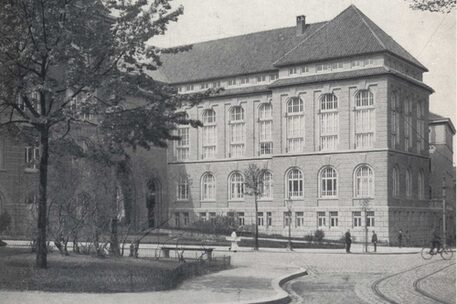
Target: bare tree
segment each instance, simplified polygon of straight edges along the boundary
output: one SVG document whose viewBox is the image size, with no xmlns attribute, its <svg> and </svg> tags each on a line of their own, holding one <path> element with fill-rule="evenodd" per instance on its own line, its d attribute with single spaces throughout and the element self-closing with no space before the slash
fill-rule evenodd
<svg viewBox="0 0 457 304">
<path fill-rule="evenodd" d="M 449 13 L 455 8 L 456 4 L 456 0 L 408 0 L 406 1 L 410 2 L 410 7 L 413 9 L 425 11 L 444 13 Z"/>
</svg>

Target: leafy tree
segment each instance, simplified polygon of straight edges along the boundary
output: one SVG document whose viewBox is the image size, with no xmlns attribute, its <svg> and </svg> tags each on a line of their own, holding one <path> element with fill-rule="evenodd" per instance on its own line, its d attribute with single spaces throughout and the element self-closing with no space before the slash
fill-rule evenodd
<svg viewBox="0 0 457 304">
<path fill-rule="evenodd" d="M 450 13 L 456 5 L 456 0 L 407 0 L 412 3 L 410 3 L 410 7 L 414 9 L 425 11 L 435 12 L 446 13 Z"/>
<path fill-rule="evenodd" d="M 74 127 L 95 126 L 100 133 L 102 146 L 108 156 L 117 155 L 114 159 L 121 159 L 126 153 L 126 149 L 140 147 L 148 149 L 153 145 L 165 146 L 167 140 L 177 139 L 171 132 L 177 123 L 191 123 L 194 127 L 199 123 L 187 119 L 183 112 L 177 111 L 183 103 L 195 103 L 202 95 L 179 96 L 174 88 L 154 80 L 154 72 L 161 63 L 160 54 L 184 51 L 190 47 L 163 49 L 150 45 L 151 38 L 165 33 L 170 22 L 175 22 L 183 12 L 183 7 L 172 8 L 168 0 L 153 1 L 141 0 L 124 1 L 120 0 L 0 0 L 0 110 L 2 126 L 13 126 L 19 129 L 31 128 L 37 134 L 40 149 L 39 164 L 39 194 L 37 228 L 37 247 L 36 266 L 47 268 L 46 242 L 47 238 L 48 165 L 50 144 L 58 147 L 72 141 L 66 137 Z"/>
<path fill-rule="evenodd" d="M 253 164 L 249 164 L 248 168 L 244 171 L 245 181 L 245 186 L 246 194 L 254 196 L 255 212 L 255 237 L 254 250 L 259 250 L 259 243 L 258 239 L 259 235 L 258 228 L 258 197 L 262 194 L 263 188 L 263 184 L 261 180 L 262 175 L 265 171 L 265 169 L 260 169 L 257 165 Z"/>
</svg>

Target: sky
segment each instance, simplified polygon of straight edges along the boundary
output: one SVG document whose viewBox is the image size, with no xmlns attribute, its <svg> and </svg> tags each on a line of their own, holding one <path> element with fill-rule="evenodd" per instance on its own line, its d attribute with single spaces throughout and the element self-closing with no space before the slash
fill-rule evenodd
<svg viewBox="0 0 457 304">
<path fill-rule="evenodd" d="M 305 14 L 307 24 L 332 19 L 351 4 L 356 6 L 410 53 L 428 68 L 429 72 L 424 74 L 424 82 L 434 89 L 435 93 L 430 96 L 430 111 L 451 118 L 454 124 L 457 124 L 456 103 L 456 15 L 455 10 L 449 14 L 434 13 L 412 10 L 407 0 L 385 0 L 379 1 L 367 0 L 233 0 L 175 0 L 173 5 L 184 5 L 184 13 L 176 23 L 171 24 L 165 35 L 158 37 L 152 42 L 157 45 L 165 47 L 192 43 L 283 27 L 294 26 L 296 16 Z M 456 142 L 454 142 L 454 150 L 456 153 Z"/>
</svg>

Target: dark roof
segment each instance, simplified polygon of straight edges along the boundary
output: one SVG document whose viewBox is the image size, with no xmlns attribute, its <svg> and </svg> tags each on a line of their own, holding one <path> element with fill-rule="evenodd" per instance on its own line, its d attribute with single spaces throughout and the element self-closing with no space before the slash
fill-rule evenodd
<svg viewBox="0 0 457 304">
<path fill-rule="evenodd" d="M 373 68 L 363 69 L 331 73 L 306 76 L 290 78 L 279 79 L 273 83 L 268 87 L 272 88 L 277 87 L 281 87 L 293 85 L 314 83 L 318 82 L 349 79 L 389 74 L 395 76 L 399 77 L 405 80 L 422 87 L 433 93 L 433 89 L 421 82 L 413 78 L 386 67 L 375 67 Z"/>
<path fill-rule="evenodd" d="M 276 66 L 281 66 L 322 60 L 332 58 L 339 58 L 371 53 L 386 52 L 386 51 L 404 59 L 425 70 L 427 69 L 388 35 L 358 9 L 353 4 L 312 35 L 306 38 L 284 56 L 276 61 Z"/>
<path fill-rule="evenodd" d="M 456 132 L 455 126 L 453 124 L 451 119 L 437 114 L 432 112 L 429 112 L 429 124 L 440 124 L 444 123 L 448 124 L 454 135 Z"/>
<path fill-rule="evenodd" d="M 273 66 L 274 61 L 275 61 L 300 42 L 303 38 L 309 36 L 325 23 L 315 23 L 307 26 L 303 35 L 296 36 L 296 27 L 289 27 L 254 33 L 193 44 L 190 50 L 176 54 L 162 55 L 161 59 L 163 63 L 160 70 L 171 83 L 190 82 L 267 71 L 274 71 L 278 69 Z"/>
<path fill-rule="evenodd" d="M 311 24 L 306 25 L 303 35 L 297 35 L 295 26 L 237 36 L 193 44 L 190 50 L 174 54 L 163 54 L 161 58 L 163 65 L 154 74 L 155 78 L 172 84 L 201 81 L 219 78 L 277 70 L 278 66 L 289 65 L 335 58 L 339 58 L 372 53 L 387 52 L 404 59 L 426 71 L 426 68 L 360 11 L 352 5 L 330 21 Z"/>
</svg>

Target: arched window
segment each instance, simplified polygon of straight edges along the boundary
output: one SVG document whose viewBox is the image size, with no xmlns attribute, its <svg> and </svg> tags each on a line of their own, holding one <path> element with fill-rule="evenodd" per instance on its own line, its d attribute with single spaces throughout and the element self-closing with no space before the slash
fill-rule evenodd
<svg viewBox="0 0 457 304">
<path fill-rule="evenodd" d="M 319 144 L 320 150 L 334 150 L 337 148 L 338 136 L 339 125 L 338 114 L 338 101 L 337 97 L 333 94 L 324 94 L 320 99 L 319 127 L 320 135 L 320 142 Z"/>
<path fill-rule="evenodd" d="M 406 195 L 407 197 L 411 197 L 412 195 L 412 177 L 411 170 L 407 168 L 405 177 L 406 189 Z"/>
<path fill-rule="evenodd" d="M 176 132 L 180 139 L 176 141 L 176 146 L 175 144 L 176 150 L 176 157 L 178 161 L 182 161 L 187 160 L 189 159 L 190 145 L 190 138 L 189 133 L 190 129 L 189 124 L 181 124 L 183 125 L 179 125 Z M 189 119 L 187 112 L 185 115 L 185 119 Z"/>
<path fill-rule="evenodd" d="M 231 200 L 235 200 L 244 199 L 244 178 L 242 174 L 237 172 L 230 174 L 229 181 L 229 185 L 230 189 L 229 193 L 230 195 L 229 199 Z"/>
<path fill-rule="evenodd" d="M 258 122 L 259 126 L 259 155 L 269 155 L 273 153 L 272 130 L 273 123 L 272 114 L 272 107 L 271 103 L 262 103 L 259 108 L 259 118 Z"/>
<path fill-rule="evenodd" d="M 375 118 L 374 97 L 373 93 L 369 90 L 360 90 L 356 93 L 355 100 L 355 148 L 369 148 L 373 147 L 374 138 L 375 130 Z"/>
<path fill-rule="evenodd" d="M 286 131 L 287 129 L 286 139 L 287 137 L 287 152 L 301 152 L 303 144 L 304 138 L 304 116 L 303 103 L 302 99 L 297 97 L 293 97 L 288 100 L 287 106 L 287 121 L 286 119 L 287 126 Z"/>
<path fill-rule="evenodd" d="M 214 158 L 216 154 L 217 133 L 216 130 L 216 114 L 214 110 L 208 109 L 203 112 L 202 119 L 203 124 L 202 133 L 202 158 L 205 159 Z"/>
<path fill-rule="evenodd" d="M 412 134 L 413 130 L 412 119 L 412 101 L 411 97 L 407 97 L 404 102 L 404 127 L 405 147 L 405 151 L 409 151 L 412 147 Z"/>
<path fill-rule="evenodd" d="M 265 171 L 261 174 L 260 178 L 261 186 L 261 195 L 260 193 L 261 198 L 272 198 L 272 191 L 273 181 L 271 172 L 267 171 Z"/>
<path fill-rule="evenodd" d="M 425 127 L 426 129 L 425 122 L 425 101 L 420 99 L 417 103 L 416 115 L 417 115 L 416 119 L 417 127 L 416 125 L 417 133 L 417 152 L 420 153 L 425 150 Z"/>
<path fill-rule="evenodd" d="M 331 167 L 327 167 L 323 169 L 322 169 L 320 173 L 320 197 L 326 198 L 327 197 L 336 197 L 337 195 L 337 173 L 335 169 Z"/>
<path fill-rule="evenodd" d="M 289 171 L 287 175 L 287 191 L 289 199 L 290 198 L 299 197 L 303 197 L 303 176 L 302 172 L 298 169 L 295 168 L 290 170 Z"/>
<path fill-rule="evenodd" d="M 400 188 L 400 184 L 399 171 L 397 167 L 394 167 L 392 170 L 392 195 L 395 197 L 399 195 Z"/>
<path fill-rule="evenodd" d="M 216 187 L 216 183 L 215 178 L 212 174 L 208 172 L 203 175 L 201 185 L 201 199 L 204 200 L 215 200 Z"/>
<path fill-rule="evenodd" d="M 231 107 L 229 124 L 230 136 L 230 148 L 229 157 L 240 157 L 244 156 L 245 144 L 245 120 L 244 109 L 240 106 Z"/>
<path fill-rule="evenodd" d="M 425 182 L 423 170 L 420 170 L 418 176 L 418 198 L 422 200 L 425 199 Z"/>
<path fill-rule="evenodd" d="M 186 176 L 180 176 L 178 180 L 177 189 L 177 199 L 180 200 L 188 200 L 189 198 L 189 186 L 188 177 Z"/>
<path fill-rule="evenodd" d="M 374 176 L 373 171 L 370 167 L 366 165 L 362 165 L 356 169 L 355 174 L 355 179 L 354 186 L 355 184 L 354 195 L 356 198 L 360 198 L 373 197 L 374 195 Z"/>
</svg>

